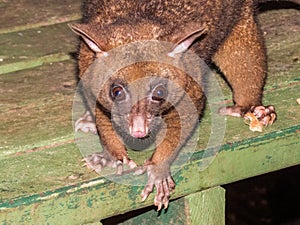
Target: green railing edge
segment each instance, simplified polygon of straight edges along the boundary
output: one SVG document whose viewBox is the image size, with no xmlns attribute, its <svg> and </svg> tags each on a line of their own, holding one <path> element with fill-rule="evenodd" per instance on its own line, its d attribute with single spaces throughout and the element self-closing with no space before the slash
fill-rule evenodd
<svg viewBox="0 0 300 225">
<path fill-rule="evenodd" d="M 222 185 L 250 177 L 300 164 L 300 125 L 296 125 L 280 131 L 277 131 L 258 137 L 246 139 L 233 145 L 230 143 L 222 146 L 218 155 L 208 169 L 201 172 L 199 170 L 199 166 L 202 162 L 197 157 L 198 152 L 174 177 L 178 185 L 175 193 L 171 198 L 176 198 L 184 196 L 212 187 Z M 104 218 L 147 206 L 152 204 L 153 195 L 152 194 L 146 202 L 141 203 L 139 194 L 143 187 L 136 186 L 129 186 L 117 184 L 102 177 L 56 190 L 10 200 L 11 201 L 0 203 L 0 223 L 4 223 L 14 218 L 16 214 L 20 215 L 19 219 L 25 217 L 30 221 L 40 222 L 48 219 L 40 217 L 44 212 L 59 218 L 66 216 L 70 217 L 70 223 L 77 221 L 88 222 L 85 217 L 77 218 L 75 214 L 85 210 L 98 211 L 94 219 Z M 233 168 L 238 167 L 238 160 L 245 157 L 245 165 L 241 163 L 241 171 L 233 171 Z M 27 214 L 34 209 L 38 213 L 38 217 L 36 213 L 30 214 L 30 220 Z M 59 215 L 56 211 L 61 207 L 67 210 L 59 210 L 64 215 Z M 52 214 L 50 208 L 54 206 Z M 258 164 L 263 167 L 258 169 Z"/>
<path fill-rule="evenodd" d="M 49 199 L 52 197 L 55 197 L 59 195 L 59 193 L 74 193 L 82 190 L 87 188 L 87 189 L 95 187 L 95 185 L 100 187 L 101 186 L 113 182 L 108 180 L 103 177 L 99 177 L 91 180 L 87 182 L 82 182 L 75 185 L 68 186 L 57 189 L 53 191 L 47 191 L 42 193 L 24 197 L 13 199 L 8 202 L 0 203 L 0 209 L 11 208 L 34 203 Z M 300 124 L 278 131 L 274 131 L 261 136 L 249 138 L 244 140 L 232 143 L 227 143 L 219 147 L 218 153 L 225 151 L 239 151 L 247 149 L 250 147 L 254 147 L 258 145 L 264 145 L 274 141 L 278 139 L 285 138 L 296 133 L 300 133 Z M 202 160 L 203 150 L 199 150 L 194 153 L 187 164 L 192 164 Z M 300 136 L 299 138 L 299 147 L 300 145 Z M 211 155 L 207 155 L 208 157 Z"/>
</svg>

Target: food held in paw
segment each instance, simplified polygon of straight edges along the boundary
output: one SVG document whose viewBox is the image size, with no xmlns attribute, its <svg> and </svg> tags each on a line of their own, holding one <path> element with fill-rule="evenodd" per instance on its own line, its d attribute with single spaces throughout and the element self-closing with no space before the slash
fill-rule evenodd
<svg viewBox="0 0 300 225">
<path fill-rule="evenodd" d="M 262 132 L 263 128 L 263 124 L 261 123 L 260 122 L 253 113 L 247 112 L 249 113 L 246 113 L 244 117 L 245 119 L 245 123 L 249 125 L 249 129 L 254 132 L 256 131 L 261 132 Z"/>
</svg>

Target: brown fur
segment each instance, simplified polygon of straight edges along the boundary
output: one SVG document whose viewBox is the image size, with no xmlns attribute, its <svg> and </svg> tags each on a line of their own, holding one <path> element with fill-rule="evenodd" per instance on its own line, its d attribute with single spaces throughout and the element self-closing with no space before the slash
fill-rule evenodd
<svg viewBox="0 0 300 225">
<path fill-rule="evenodd" d="M 256 17 L 256 1 L 250 0 L 241 1 L 231 0 L 218 0 L 212 1 L 200 0 L 86 0 L 84 4 L 84 16 L 83 23 L 72 26 L 73 30 L 81 35 L 85 41 L 81 42 L 78 61 L 81 79 L 85 78 L 85 72 L 97 58 L 113 49 L 133 42 L 147 40 L 154 40 L 171 42 L 178 45 L 188 39 L 197 30 L 202 29 L 206 31 L 189 45 L 190 49 L 196 53 L 208 64 L 214 63 L 221 69 L 232 89 L 234 106 L 223 109 L 221 113 L 225 114 L 242 116 L 253 106 L 258 106 L 262 104 L 262 92 L 267 73 L 266 52 L 261 32 Z M 155 184 L 158 193 L 155 197 L 155 206 L 168 205 L 169 193 L 175 186 L 170 176 L 169 167 L 181 146 L 180 139 L 180 130 L 185 129 L 192 133 L 193 127 L 186 127 L 190 119 L 188 110 L 184 117 L 180 118 L 177 109 L 165 103 L 158 104 L 149 102 L 146 98 L 137 98 L 137 102 L 133 105 L 120 105 L 120 112 L 125 111 L 129 113 L 129 126 L 122 117 L 116 119 L 121 121 L 119 125 L 126 128 L 131 125 L 139 114 L 143 116 L 145 126 L 149 126 L 147 115 L 161 116 L 166 124 L 165 131 L 165 138 L 157 147 L 153 155 L 145 165 L 149 176 L 148 182 L 142 194 L 143 200 L 147 197 Z M 139 79 L 157 74 L 163 77 L 162 71 L 167 71 L 168 76 L 164 78 L 172 80 L 184 89 L 193 102 L 199 117 L 204 107 L 204 96 L 200 86 L 184 73 L 170 66 L 164 64 L 147 62 L 132 65 L 119 71 L 111 77 L 111 82 L 119 82 L 125 86 Z M 97 128 L 106 153 L 95 155 L 93 159 L 117 161 L 125 163 L 130 161 L 123 142 L 112 123 L 111 109 L 113 104 L 109 97 L 110 88 L 111 84 L 107 84 L 99 97 L 95 113 Z M 96 83 L 93 77 L 87 79 L 92 84 Z M 109 164 L 100 163 L 100 168 Z M 140 88 L 140 90 L 147 89 L 147 85 Z M 184 139 L 188 138 L 189 134 L 184 134 Z M 183 104 L 182 98 L 177 104 Z M 177 93 L 168 93 L 175 96 Z M 89 40 L 92 44 L 88 44 Z"/>
</svg>

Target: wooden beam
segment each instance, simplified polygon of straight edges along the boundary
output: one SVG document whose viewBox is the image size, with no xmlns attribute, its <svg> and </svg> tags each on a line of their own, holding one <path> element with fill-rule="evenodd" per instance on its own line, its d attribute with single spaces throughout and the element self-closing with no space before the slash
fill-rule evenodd
<svg viewBox="0 0 300 225">
<path fill-rule="evenodd" d="M 190 225 L 225 225 L 225 190 L 221 187 L 215 187 L 206 190 L 189 195 L 185 197 L 188 209 L 189 215 L 189 221 L 188 221 Z"/>
</svg>

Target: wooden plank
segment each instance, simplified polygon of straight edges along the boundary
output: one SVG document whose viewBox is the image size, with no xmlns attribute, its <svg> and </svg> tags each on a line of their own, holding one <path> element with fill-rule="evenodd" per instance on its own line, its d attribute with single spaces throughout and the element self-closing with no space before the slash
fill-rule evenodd
<svg viewBox="0 0 300 225">
<path fill-rule="evenodd" d="M 78 224 L 96 221 L 105 218 L 132 210 L 144 207 L 148 205 L 152 205 L 153 198 L 153 194 L 142 204 L 139 194 L 143 187 L 137 186 L 123 185 L 109 181 L 102 177 L 90 181 L 76 184 L 52 191 L 48 191 L 33 195 L 14 199 L 9 199 L 1 202 L 0 207 L 1 212 L 0 217 L 1 223 L 20 223 L 20 221 L 25 224 L 51 224 L 55 223 L 62 224 Z M 299 150 L 300 136 L 300 124 L 290 129 L 267 135 L 261 139 L 245 140 L 233 146 L 229 144 L 222 147 L 222 150 L 207 169 L 201 172 L 199 168 L 203 162 L 196 153 L 193 160 L 184 166 L 174 177 L 177 184 L 176 192 L 171 197 L 176 198 L 190 194 L 207 188 L 224 184 L 276 170 L 290 166 L 300 164 L 300 154 Z M 125 180 L 131 177 L 125 176 Z"/>
<path fill-rule="evenodd" d="M 72 126 L 71 122 L 72 104 L 76 83 L 74 64 L 71 62 L 66 63 L 57 63 L 39 68 L 29 71 L 21 71 L 17 73 L 4 75 L 0 77 L 1 88 L 0 89 L 2 94 L 0 97 L 1 103 L 0 107 L 1 113 L 0 117 L 3 122 L 0 125 L 0 138 L 1 148 L 0 155 L 6 155 L 37 148 L 50 143 L 55 144 L 59 140 L 63 141 L 72 139 Z M 293 76 L 290 84 L 265 92 L 265 102 L 275 104 L 279 119 L 275 124 L 265 130 L 264 132 L 271 132 L 280 129 L 286 128 L 298 122 L 299 114 L 299 107 L 296 102 L 297 94 L 300 90 L 296 80 L 298 75 L 297 71 L 288 73 Z M 227 129 L 225 139 L 223 143 L 239 141 L 246 137 L 253 137 L 261 135 L 257 133 L 250 132 L 248 128 L 240 119 L 227 117 L 227 122 L 229 129 Z M 205 148 L 209 134 L 210 118 L 209 111 L 206 111 L 205 115 L 201 123 L 199 148 Z M 13 90 L 18 83 L 18 91 Z M 29 134 L 27 128 L 32 131 Z M 43 135 L 49 133 L 52 135 Z"/>
<path fill-rule="evenodd" d="M 63 63 L 47 64 L 37 69 L 2 75 L 0 79 L 0 120 L 0 156 L 1 173 L 0 178 L 0 223 L 17 224 L 54 224 L 72 224 L 94 222 L 107 217 L 152 204 L 152 194 L 146 203 L 140 203 L 139 194 L 142 188 L 116 184 L 89 172 L 80 166 L 81 154 L 73 143 L 73 136 L 71 122 L 71 104 L 74 93 L 74 67 Z M 186 165 L 175 177 L 178 186 L 173 198 L 183 196 L 209 187 L 231 182 L 293 165 L 299 164 L 299 129 L 300 110 L 295 101 L 300 92 L 299 85 L 300 78 L 299 71 L 299 43 L 298 26 L 285 26 L 284 24 L 277 29 L 282 29 L 280 34 L 275 33 L 275 27 L 270 34 L 266 34 L 270 57 L 270 76 L 268 80 L 265 95 L 265 103 L 276 103 L 279 120 L 262 134 L 251 133 L 239 118 L 227 118 L 227 131 L 223 144 L 222 150 L 209 168 L 202 172 L 198 172 L 201 162 L 201 149 L 205 148 L 205 144 L 209 133 L 209 117 L 208 112 L 203 119 L 201 137 L 198 150 L 190 163 Z M 300 18 L 295 10 L 288 10 L 281 14 L 274 14 L 275 23 L 280 23 L 283 14 L 287 20 L 297 22 Z M 44 57 L 45 53 L 41 50 L 36 52 L 38 57 Z M 230 99 L 228 88 L 224 85 L 226 98 Z M 283 45 L 274 43 L 276 41 L 284 41 Z M 32 49 L 24 47 L 25 54 Z M 4 66 L 8 63 L 4 57 L 0 57 L 4 60 Z M 69 47 L 57 52 L 65 52 Z M 40 39 L 32 39 L 37 43 Z M 15 48 L 15 52 L 23 48 Z M 48 54 L 56 53 L 44 51 Z M 20 62 L 27 61 L 21 58 Z"/>
<path fill-rule="evenodd" d="M 67 60 L 71 59 L 71 57 L 64 53 L 56 53 L 58 54 L 54 54 L 40 57 L 29 60 L 11 63 L 0 66 L 0 75 L 3 74 L 14 72 L 16 71 L 28 69 L 36 67 L 41 66 L 47 63 L 53 63 Z"/>
<path fill-rule="evenodd" d="M 1 85 L 1 112 L 6 112 L 6 114 L 1 114 L 3 123 L 1 124 L 3 127 L 1 136 L 3 141 L 1 154 L 11 153 L 19 151 L 29 150 L 44 144 L 32 145 L 28 145 L 28 141 L 33 139 L 29 138 L 26 129 L 21 129 L 21 125 L 26 121 L 24 126 L 28 126 L 28 117 L 23 117 L 23 122 L 15 118 L 21 118 L 18 114 L 26 115 L 18 106 L 24 102 L 31 102 L 32 105 L 37 98 L 41 98 L 49 103 L 53 101 L 48 101 L 49 95 L 38 97 L 40 95 L 44 95 L 44 92 L 39 92 L 34 90 L 41 90 L 36 88 L 27 93 L 26 88 L 35 87 L 40 87 L 45 90 L 50 89 L 56 90 L 58 86 L 61 87 L 61 82 L 76 82 L 75 71 L 71 70 L 63 71 L 61 66 L 56 73 L 54 66 L 38 68 L 39 76 L 35 72 L 25 71 L 18 73 L 12 73 L 0 79 Z M 268 128 L 266 132 L 272 131 L 290 126 L 298 121 L 298 109 L 294 99 L 300 97 L 296 95 L 299 91 L 298 86 L 300 79 L 299 74 L 300 64 L 294 61 L 294 56 L 300 54 L 299 40 L 300 35 L 292 35 L 298 32 L 297 26 L 281 26 L 277 29 L 281 30 L 280 35 L 276 34 L 274 30 L 266 35 L 269 49 L 270 67 L 271 72 L 267 83 L 264 100 L 266 104 L 275 104 L 278 113 L 279 119 L 272 127 Z M 32 58 L 32 62 L 39 62 L 39 56 L 43 58 L 44 53 L 49 54 L 66 50 L 71 51 L 75 46 L 76 39 L 64 23 L 57 28 L 50 26 L 44 29 L 47 35 L 42 35 L 42 39 L 39 38 L 32 39 L 32 35 L 39 30 L 29 30 L 25 39 L 21 38 L 16 42 L 11 42 L 18 46 L 12 52 L 9 44 L 0 45 L 2 49 L 8 48 L 4 52 L 18 54 L 22 61 L 16 63 L 27 64 L 26 60 L 31 56 L 22 57 L 22 53 L 30 52 L 31 40 L 35 43 L 44 43 L 50 41 L 43 38 L 46 36 L 52 37 L 54 35 L 70 40 L 61 45 L 55 43 L 44 49 L 39 49 Z M 241 121 L 234 118 L 228 118 L 228 123 L 231 124 L 230 130 L 226 135 L 226 141 L 233 142 L 240 140 L 245 137 L 251 137 L 259 135 L 249 132 L 247 126 L 241 126 Z M 284 14 L 289 20 L 298 21 L 293 18 L 298 18 L 295 10 L 287 10 L 286 13 L 273 13 L 264 14 L 276 19 Z M 228 88 L 224 82 L 220 81 L 226 99 L 231 99 Z M 37 115 L 34 107 L 23 107 L 27 114 Z M 284 45 L 274 45 L 272 40 L 280 37 L 280 41 L 286 40 Z M 202 123 L 203 127 L 208 126 L 209 122 L 209 116 L 203 118 Z M 50 76 L 49 80 L 39 81 L 44 73 Z M 207 133 L 204 128 L 201 134 L 204 143 L 207 137 Z M 14 77 L 9 80 L 7 76 L 21 76 L 23 78 L 16 82 Z M 57 79 L 52 79 L 55 73 L 57 77 L 64 73 L 64 80 Z M 63 94 L 64 98 L 71 102 L 72 95 L 70 92 L 67 96 Z M 11 35 L 17 34 L 8 34 L 0 37 L 9 41 Z M 18 83 L 18 88 L 24 92 L 13 92 L 16 83 Z M 274 95 L 276 89 L 287 90 Z M 23 134 L 14 132 L 14 129 L 23 130 Z M 284 48 L 286 51 L 278 56 L 276 54 Z M 52 138 L 48 140 L 44 140 L 45 145 L 54 140 Z M 3 66 L 12 65 L 3 60 Z M 44 119 L 36 116 L 35 121 L 44 120 Z M 17 143 L 12 146 L 8 143 L 11 141 Z M 61 95 L 57 92 L 49 92 L 55 95 Z M 234 131 L 242 129 L 242 134 Z M 69 56 L 63 52 L 61 57 Z M 70 113 L 71 108 L 69 108 L 66 113 Z M 12 137 L 9 142 L 8 134 Z M 22 79 L 28 81 L 23 84 Z M 51 99 L 54 99 L 58 96 L 52 96 Z M 39 127 L 39 133 L 43 127 Z M 68 137 L 72 135 L 70 130 Z M 53 50 L 53 46 L 58 47 Z M 48 125 L 43 128 L 47 129 Z M 6 109 L 10 109 L 9 113 Z M 289 95 L 289 98 L 284 97 Z M 34 132 L 35 129 L 30 129 Z"/>
<path fill-rule="evenodd" d="M 185 202 L 183 198 L 181 198 L 170 202 L 169 208 L 165 211 L 163 211 L 157 212 L 154 207 L 149 207 L 145 209 L 139 210 L 135 212 L 130 212 L 126 214 L 125 215 L 131 219 L 126 219 L 127 218 L 123 216 L 123 220 L 125 219 L 125 221 L 119 223 L 118 219 L 121 219 L 122 217 L 114 218 L 110 218 L 100 221 L 105 225 L 116 224 L 129 225 L 152 224 L 159 225 L 163 225 L 167 224 L 172 225 L 186 225 L 187 223 L 187 219 L 185 207 Z"/>
<path fill-rule="evenodd" d="M 189 224 L 194 225 L 225 225 L 225 189 L 220 187 L 216 187 L 192 194 L 185 197 L 188 206 L 189 218 Z"/>
<path fill-rule="evenodd" d="M 76 52 L 78 40 L 76 35 L 72 33 L 66 23 L 62 23 L 62 24 L 26 30 L 25 31 L 5 34 L 0 35 L 0 74 L 10 73 L 16 71 L 40 66 L 46 63 L 56 62 L 71 59 L 71 54 Z"/>
<path fill-rule="evenodd" d="M 3 123 L 0 123 L 0 157 L 2 168 L 5 168 L 6 173 L 0 173 L 0 180 L 6 181 L 7 185 L 11 179 L 7 179 L 12 174 L 24 173 L 30 175 L 29 177 L 21 176 L 21 180 L 15 183 L 13 181 L 10 185 L 21 192 L 5 192 L 2 198 L 7 199 L 19 196 L 20 193 L 27 195 L 31 195 L 37 192 L 41 192 L 46 191 L 46 187 L 53 189 L 66 185 L 64 181 L 55 181 L 53 187 L 51 179 L 55 180 L 55 176 L 59 176 L 61 172 L 60 167 L 55 167 L 57 159 L 48 161 L 48 164 L 54 164 L 50 171 L 56 175 L 46 182 L 44 179 L 37 187 L 41 186 L 41 189 L 31 189 L 24 185 L 24 178 L 34 181 L 36 177 L 40 176 L 40 167 L 44 166 L 44 161 L 39 161 L 40 156 L 38 152 L 42 154 L 54 154 L 58 145 L 62 148 L 70 148 L 80 153 L 74 142 L 74 137 L 72 125 L 72 102 L 76 83 L 69 82 L 72 80 L 72 72 L 74 68 L 72 63 L 59 63 L 39 68 L 34 71 L 28 71 L 30 75 L 21 71 L 14 78 L 8 74 L 0 77 L 1 85 L 7 93 L 0 98 L 2 104 L 0 118 Z M 237 118 L 228 118 L 225 139 L 221 140 L 223 144 L 228 143 L 223 146 L 234 146 L 231 148 L 237 148 L 243 140 L 247 140 L 248 145 L 244 144 L 242 148 L 246 148 L 254 142 L 258 144 L 263 143 L 270 139 L 274 140 L 281 137 L 294 126 L 299 123 L 300 113 L 299 107 L 295 101 L 296 94 L 300 92 L 300 85 L 295 85 L 287 88 L 282 88 L 266 94 L 266 98 L 273 98 L 278 105 L 277 110 L 280 119 L 272 126 L 266 129 L 264 133 L 252 133 L 247 126 L 243 124 L 242 120 Z M 201 124 L 199 143 L 197 149 L 200 151 L 205 148 L 210 134 L 209 130 L 210 122 L 209 115 L 207 112 Z M 72 160 L 75 168 L 80 169 L 74 171 L 75 174 L 88 173 L 85 169 L 80 168 L 80 160 L 82 156 L 74 153 Z M 128 153 L 137 161 L 141 163 L 145 160 L 146 154 L 131 152 Z M 61 79 L 55 79 L 51 76 L 43 76 L 48 71 L 56 71 L 55 74 L 64 74 Z M 16 83 L 23 83 L 19 87 L 17 92 L 12 91 Z M 35 161 L 34 165 L 26 168 L 27 162 Z M 60 175 L 64 177 L 70 176 L 66 173 Z M 4 186 L 3 189 L 8 190 L 11 189 Z M 92 174 L 91 177 L 96 177 L 96 174 Z M 73 143 L 72 148 L 68 143 Z M 65 155 L 69 155 L 68 150 Z M 43 88 L 47 85 L 47 89 Z M 289 96 L 289 101 L 286 96 Z M 49 151 L 53 153 L 46 153 Z"/>
<path fill-rule="evenodd" d="M 62 2 L 61 1 L 49 0 L 42 1 L 32 0 L 11 0 L 9 1 L 0 1 L 0 22 L 1 20 L 0 34 L 20 31 L 28 29 L 33 28 L 54 24 L 66 22 L 79 19 L 81 16 L 80 7 L 81 9 L 81 1 L 66 0 Z"/>
<path fill-rule="evenodd" d="M 59 149 L 54 147 L 58 145 L 65 147 L 74 140 L 71 119 L 72 100 L 74 95 L 76 82 L 74 65 L 71 61 L 67 63 L 58 63 L 46 65 L 33 70 L 21 71 L 14 73 L 2 75 L 0 78 L 1 89 L 0 103 L 0 118 L 2 122 L 0 125 L 0 153 L 1 159 L 13 158 L 19 154 L 27 153 L 22 160 L 30 162 L 36 156 L 35 151 L 42 151 L 45 149 Z M 271 55 L 277 61 L 270 64 L 271 71 L 275 66 L 274 74 L 270 74 L 269 84 L 266 89 L 265 96 L 265 100 L 266 104 L 275 104 L 278 114 L 279 119 L 274 125 L 266 129 L 263 134 L 254 133 L 250 132 L 248 128 L 241 120 L 236 118 L 227 118 L 227 129 L 225 138 L 222 144 L 229 143 L 235 147 L 235 143 L 251 137 L 270 137 L 264 135 L 274 132 L 278 135 L 275 131 L 287 129 L 299 123 L 300 112 L 295 100 L 300 92 L 299 85 L 299 70 L 300 64 L 291 62 L 291 56 L 288 54 L 287 58 L 281 58 Z M 4 165 L 10 168 L 9 174 L 23 172 L 30 175 L 29 179 L 33 180 L 40 175 L 39 167 L 43 165 L 43 161 L 39 164 L 37 159 L 35 167 L 24 167 L 22 161 L 17 162 L 11 159 Z M 208 110 L 201 123 L 200 138 L 198 149 L 204 149 L 210 134 L 209 130 L 210 118 Z M 37 186 L 42 187 L 34 190 L 26 189 L 22 191 L 23 195 L 31 195 L 37 192 L 44 192 L 46 187 L 52 190 L 66 184 L 62 182 L 53 186 L 50 182 L 42 181 L 46 183 Z M 20 195 L 23 182 L 20 182 L 20 187 L 16 187 L 20 192 L 5 193 L 2 199 L 17 197 Z M 277 68 L 275 65 L 284 59 L 289 66 Z M 73 163 L 80 167 L 80 153 L 75 160 L 75 157 Z M 55 176 L 59 176 L 59 171 L 54 166 L 51 168 L 54 172 Z M 79 170 L 78 174 L 88 172 L 85 170 Z M 299 52 L 300 48 L 296 48 L 294 52 Z M 226 98 L 230 99 L 230 95 L 227 95 Z M 290 44 L 287 39 L 287 47 Z M 269 138 L 277 138 L 276 135 Z M 7 180 L 3 176 L 1 180 Z M 12 183 L 12 185 L 18 185 L 18 183 Z M 15 165 L 13 168 L 8 165 Z M 279 72 L 281 68 L 284 72 Z M 72 148 L 77 149 L 74 145 Z M 96 177 L 95 173 L 92 177 Z"/>
<path fill-rule="evenodd" d="M 139 188 L 127 189 L 119 185 L 107 186 L 95 185 L 94 181 L 88 181 L 98 176 L 94 173 L 90 173 L 84 168 L 80 167 L 81 154 L 75 145 L 61 142 L 61 146 L 55 148 L 42 143 L 41 148 L 24 151 L 17 154 L 9 154 L 0 162 L 4 172 L 0 174 L 1 186 L 1 194 L 2 209 L 8 206 L 15 208 L 3 211 L 3 215 L 22 215 L 24 206 L 28 210 L 32 210 L 33 205 L 41 205 L 47 207 L 38 213 L 46 214 L 56 202 L 56 197 L 63 198 L 60 202 L 68 201 L 66 196 L 73 193 L 71 199 L 81 199 L 79 204 L 84 204 L 91 199 L 96 198 L 97 206 L 94 211 L 95 215 L 100 215 L 95 220 L 151 204 L 151 200 L 144 204 L 139 204 Z M 287 116 L 286 120 L 279 120 L 277 123 L 280 130 L 258 134 L 249 133 L 248 126 L 241 126 L 242 120 L 232 118 L 228 119 L 228 129 L 227 138 L 231 134 L 235 142 L 230 142 L 222 147 L 223 151 L 218 156 L 224 158 L 217 163 L 221 165 L 227 163 L 224 169 L 217 168 L 206 176 L 188 178 L 200 168 L 196 167 L 182 171 L 187 173 L 180 176 L 176 181 L 180 185 L 182 179 L 188 182 L 180 186 L 184 187 L 181 193 L 178 185 L 174 197 L 182 196 L 204 188 L 233 181 L 289 166 L 299 163 L 299 154 L 295 154 L 299 148 L 299 126 L 291 127 L 299 116 L 299 106 L 290 101 L 289 105 L 283 104 L 281 108 L 283 115 Z M 102 212 L 103 204 L 117 204 L 113 202 L 105 203 L 97 197 L 104 195 L 106 199 L 110 197 L 105 193 L 117 189 L 125 194 L 116 197 L 125 201 L 125 206 L 110 210 Z M 291 88 L 284 88 L 270 94 L 278 99 L 282 96 L 282 101 L 288 96 L 292 96 L 299 92 L 299 85 Z M 90 186 L 95 188 L 87 190 L 95 194 L 91 196 L 83 196 L 84 200 L 78 197 L 88 189 L 82 187 L 80 182 L 85 182 L 83 186 Z M 39 136 L 47 126 L 41 126 L 38 130 L 30 129 Z M 22 137 L 27 131 L 23 129 L 23 133 L 13 132 L 12 136 Z M 251 155 L 261 151 L 262 147 L 265 153 L 260 157 Z M 29 121 L 27 127 L 36 127 L 36 121 Z M 77 187 L 78 193 L 71 191 L 73 186 L 69 184 L 71 183 Z M 46 82 L 50 82 L 51 78 L 40 75 Z M 105 179 L 99 178 L 96 183 L 106 183 Z M 57 128 L 59 122 L 50 121 L 53 126 Z M 197 187 L 190 182 L 201 180 Z M 230 155 L 232 150 L 235 154 L 243 153 L 237 157 Z M 45 222 L 49 220 L 35 220 L 27 222 Z M 21 142 L 28 141 L 28 133 Z M 8 129 L 1 129 L 4 136 Z M 245 140 L 246 135 L 255 137 Z M 61 64 L 61 70 L 65 70 L 66 66 Z M 287 106 L 293 113 L 286 112 Z M 47 134 L 42 140 L 49 140 Z M 275 154 L 275 153 L 285 152 L 281 156 Z M 60 87 L 59 82 L 52 87 Z M 64 116 L 70 117 L 68 110 Z M 67 133 L 73 132 L 69 126 Z M 17 76 L 22 82 L 23 76 Z M 19 174 L 16 178 L 10 174 Z M 198 160 L 197 153 L 193 160 Z M 263 166 L 259 168 L 258 163 L 259 161 Z M 74 217 L 73 213 L 69 212 L 69 216 Z M 210 177 L 217 178 L 211 182 Z M 36 93 L 28 94 L 34 97 Z M 52 140 L 48 143 L 58 143 Z M 228 156 L 223 156 L 225 150 Z M 269 166 L 264 166 L 267 160 Z M 84 221 L 90 221 L 87 216 Z M 39 76 L 32 76 L 38 80 Z M 289 152 L 290 148 L 296 152 Z M 33 103 L 37 99 L 32 98 Z M 53 129 L 57 131 L 63 128 Z M 234 172 L 230 171 L 234 166 Z M 48 200 L 52 201 L 48 206 Z M 7 115 L 11 114 L 8 109 Z M 293 159 L 289 162 L 284 160 Z M 15 203 L 10 206 L 9 202 Z M 227 177 L 225 181 L 222 176 Z M 47 99 L 48 95 L 43 94 Z M 12 77 L 7 75 L 7 79 Z M 48 121 L 47 116 L 44 121 Z M 66 106 L 59 103 L 62 107 Z M 32 141 L 37 140 L 33 137 Z M 126 194 L 131 193 L 130 197 Z M 199 152 L 201 156 L 201 147 Z M 14 98 L 21 101 L 22 99 Z M 64 109 L 60 108 L 59 112 Z M 41 118 L 45 117 L 44 113 Z M 57 211 L 52 214 L 56 215 Z M 7 84 L 7 81 L 2 83 Z"/>
<path fill-rule="evenodd" d="M 185 225 L 189 224 L 194 225 L 220 225 L 225 224 L 225 190 L 220 187 L 215 187 L 199 192 L 189 195 L 184 198 L 180 198 L 170 202 L 168 210 L 160 212 L 155 211 L 153 207 L 149 207 L 145 210 L 141 210 L 116 217 L 109 218 L 101 221 L 104 225 L 114 224 L 131 225 L 148 224 L 165 225 L 163 224 Z M 129 216 L 130 219 L 126 220 Z M 126 222 L 120 222 L 124 220 Z"/>
<path fill-rule="evenodd" d="M 75 183 L 86 181 L 95 177 L 96 177 L 96 174 L 89 172 L 86 168 L 81 166 L 81 162 L 82 156 L 76 145 L 72 143 L 67 144 L 62 142 L 61 145 L 53 146 L 25 153 L 11 156 L 5 159 L 0 159 L 1 166 L 0 181 L 0 202 L 6 202 L 11 200 L 18 199 L 41 193 L 45 192 L 62 188 L 65 186 L 71 186 Z M 30 196 L 25 202 L 30 203 Z"/>
<path fill-rule="evenodd" d="M 41 65 L 42 63 L 52 59 L 55 61 L 60 60 L 65 60 L 71 57 L 67 54 L 62 54 L 68 52 L 75 51 L 76 47 L 76 41 L 75 37 L 65 23 L 57 26 L 51 26 L 43 27 L 35 26 L 35 28 L 20 32 L 14 32 L 9 34 L 1 35 L 0 40 L 1 45 L 0 50 L 0 74 Z M 299 52 L 299 43 L 297 33 L 300 33 L 300 26 L 297 26 L 297 20 L 293 18 L 299 18 L 299 11 L 291 9 L 287 10 L 288 14 L 284 14 L 281 12 L 269 12 L 261 14 L 260 17 L 263 23 L 263 29 L 265 32 L 270 57 L 269 58 L 270 63 L 274 61 L 272 54 L 283 59 L 279 62 L 277 61 L 275 69 L 278 71 L 283 72 L 288 69 L 285 65 L 293 63 L 297 63 Z M 277 20 L 283 15 L 293 26 L 285 26 Z M 274 85 L 275 76 L 268 82 Z M 274 28 L 274 24 L 280 24 L 276 26 L 276 31 Z M 277 71 L 271 70 L 271 74 Z M 57 4 L 56 1 L 51 3 Z M 283 43 L 281 44 L 272 44 L 275 43 Z"/>
<path fill-rule="evenodd" d="M 73 98 L 76 87 L 75 66 L 73 62 L 58 63 L 50 64 L 37 68 L 34 70 L 20 71 L 13 74 L 7 74 L 0 76 L 0 113 L 0 159 L 7 155 L 18 153 L 45 147 L 72 140 L 74 140 L 72 124 L 72 110 Z"/>
</svg>

